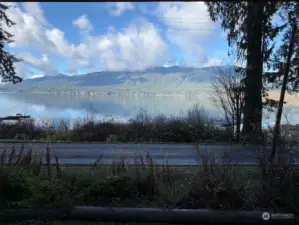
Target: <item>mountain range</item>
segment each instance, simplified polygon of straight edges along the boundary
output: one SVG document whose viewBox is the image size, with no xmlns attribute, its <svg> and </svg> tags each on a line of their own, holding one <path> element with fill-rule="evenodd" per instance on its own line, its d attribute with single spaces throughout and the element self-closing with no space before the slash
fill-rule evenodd
<svg viewBox="0 0 299 225">
<path fill-rule="evenodd" d="M 47 76 L 31 79 L 26 79 L 22 82 L 15 85 L 11 84 L 5 84 L 0 86 L 0 91 L 49 92 L 63 92 L 67 91 L 76 92 L 84 91 L 93 92 L 97 92 L 110 90 L 141 90 L 150 92 L 153 91 L 188 91 L 199 88 L 199 84 L 204 86 L 209 85 L 213 82 L 220 67 L 212 67 L 196 68 L 173 66 L 171 67 L 155 67 L 139 71 L 109 71 L 95 72 L 86 74 L 69 76 L 61 74 L 57 76 Z"/>
</svg>

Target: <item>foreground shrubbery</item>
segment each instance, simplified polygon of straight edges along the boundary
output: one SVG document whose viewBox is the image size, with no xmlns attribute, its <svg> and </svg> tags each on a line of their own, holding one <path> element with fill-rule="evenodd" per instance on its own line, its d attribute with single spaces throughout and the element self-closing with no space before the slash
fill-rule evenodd
<svg viewBox="0 0 299 225">
<path fill-rule="evenodd" d="M 56 161 L 56 165 L 49 165 L 50 150 L 48 149 L 43 159 L 29 151 L 21 151 L 17 153 L 14 149 L 9 155 L 3 153 L 1 157 L 0 180 L 1 208 L 40 207 L 67 207 L 73 205 L 130 206 L 151 207 L 201 208 L 222 209 L 248 209 L 265 208 L 275 210 L 285 210 L 298 213 L 299 205 L 299 175 L 298 170 L 294 165 L 291 158 L 286 158 L 286 154 L 281 154 L 271 166 L 265 162 L 266 156 L 261 157 L 259 167 L 252 167 L 236 166 L 231 163 L 229 155 L 223 155 L 223 165 L 216 164 L 214 156 L 201 155 L 202 164 L 193 168 L 172 168 L 167 165 L 157 166 L 149 155 L 135 159 L 134 165 L 127 164 L 124 159 L 115 161 L 109 166 L 101 164 L 101 156 L 94 165 L 89 167 L 62 167 L 59 163 L 58 155 L 54 155 Z M 42 164 L 43 160 L 47 164 Z"/>
<path fill-rule="evenodd" d="M 159 115 L 155 117 L 150 117 L 145 111 L 141 110 L 138 115 L 127 123 L 122 123 L 111 121 L 110 122 L 96 121 L 93 116 L 87 116 L 82 120 L 77 120 L 72 128 L 69 123 L 63 120 L 37 126 L 33 120 L 25 120 L 14 124 L 4 123 L 0 123 L 0 139 L 15 139 L 61 141 L 95 141 L 112 143 L 123 142 L 175 142 L 177 143 L 202 141 L 225 142 L 232 141 L 232 136 L 230 131 L 221 127 L 217 121 L 209 117 L 203 109 L 196 106 L 193 109 L 189 110 L 185 116 L 175 117 L 167 117 L 163 115 Z"/>
</svg>

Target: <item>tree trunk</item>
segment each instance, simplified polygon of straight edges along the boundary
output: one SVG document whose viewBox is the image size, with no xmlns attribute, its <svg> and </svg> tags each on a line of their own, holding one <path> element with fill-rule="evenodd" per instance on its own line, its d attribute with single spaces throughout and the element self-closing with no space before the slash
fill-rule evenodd
<svg viewBox="0 0 299 225">
<path fill-rule="evenodd" d="M 279 104 L 277 113 L 276 118 L 275 128 L 274 133 L 272 146 L 272 150 L 270 158 L 270 164 L 274 160 L 276 152 L 277 145 L 280 134 L 280 128 L 281 118 L 283 110 L 284 99 L 286 90 L 287 88 L 288 78 L 290 67 L 291 58 L 293 53 L 294 45 L 295 41 L 296 29 L 296 23 L 294 23 L 292 27 L 292 32 L 291 39 L 289 44 L 287 60 L 285 67 L 284 75 L 283 79 L 283 83 L 281 89 Z"/>
<path fill-rule="evenodd" d="M 235 117 L 235 113 L 233 110 L 232 114 L 231 129 L 231 130 L 232 133 L 231 133 L 233 140 L 234 138 L 236 127 L 236 122 L 234 121 L 236 121 Z"/>
<path fill-rule="evenodd" d="M 240 140 L 240 133 L 241 117 L 240 101 L 240 97 L 239 93 L 238 93 L 236 101 L 237 101 L 236 114 L 236 137 L 238 143 Z"/>
<path fill-rule="evenodd" d="M 247 42 L 248 46 L 247 57 L 247 63 L 245 83 L 245 99 L 244 114 L 243 133 L 245 137 L 251 140 L 257 141 L 261 133 L 262 127 L 262 85 L 263 87 L 262 81 L 263 65 L 262 46 L 263 28 L 262 30 L 263 18 L 263 14 L 264 2 L 248 2 L 248 15 L 246 23 L 247 23 Z"/>
</svg>

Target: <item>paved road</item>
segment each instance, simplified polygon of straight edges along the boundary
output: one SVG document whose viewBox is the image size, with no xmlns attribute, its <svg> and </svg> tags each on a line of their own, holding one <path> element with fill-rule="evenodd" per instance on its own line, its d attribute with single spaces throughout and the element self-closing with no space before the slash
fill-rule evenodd
<svg viewBox="0 0 299 225">
<path fill-rule="evenodd" d="M 59 155 L 60 164 L 90 164 L 95 162 L 103 152 L 104 155 L 103 160 L 104 164 L 110 164 L 114 159 L 125 158 L 130 163 L 134 163 L 134 156 L 145 155 L 149 153 L 155 161 L 156 163 L 161 164 L 166 162 L 170 165 L 178 166 L 181 165 L 196 165 L 198 162 L 198 152 L 195 145 L 189 144 L 60 144 L 56 143 L 54 144 L 50 144 L 50 149 L 57 152 Z M 218 161 L 224 153 L 229 153 L 233 163 L 248 164 L 252 164 L 256 163 L 258 155 L 257 148 L 232 145 L 199 144 L 199 150 L 200 154 L 213 154 Z M 17 150 L 21 149 L 21 144 L 0 143 L 0 154 L 6 149 L 9 153 L 14 145 Z M 37 143 L 35 144 L 24 143 L 25 150 L 31 147 L 38 152 L 46 149 L 46 144 Z M 299 161 L 299 151 L 295 155 L 297 164 Z"/>
</svg>

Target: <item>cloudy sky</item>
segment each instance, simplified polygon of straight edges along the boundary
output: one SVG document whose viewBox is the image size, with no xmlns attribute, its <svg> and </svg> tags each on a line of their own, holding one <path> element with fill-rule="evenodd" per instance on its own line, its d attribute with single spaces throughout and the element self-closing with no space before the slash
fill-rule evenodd
<svg viewBox="0 0 299 225">
<path fill-rule="evenodd" d="M 45 2 L 41 3 L 35 2 L 25 3 L 4 3 L 12 6 L 7 13 L 8 17 L 17 24 L 6 29 L 13 35 L 14 42 L 5 47 L 24 61 L 16 66 L 19 75 L 25 78 L 29 78 L 47 75 L 53 76 L 62 73 L 72 75 L 103 70 L 137 70 L 155 66 L 179 65 L 201 67 L 205 66 L 218 65 L 229 62 L 227 55 L 228 48 L 226 39 L 219 23 L 214 23 L 210 19 L 204 2 L 160 2 L 128 3 L 122 2 L 117 3 L 93 2 L 71 2 L 67 3 L 59 2 Z M 288 102 L 299 107 L 298 95 L 289 97 Z M 272 21 L 280 23 L 276 16 Z M 278 93 L 272 93 L 278 99 Z"/>
<path fill-rule="evenodd" d="M 145 69 L 152 66 L 179 65 L 198 66 L 219 65 L 226 58 L 228 47 L 224 34 L 219 24 L 212 22 L 209 18 L 204 2 L 182 3 L 166 2 L 160 3 L 156 2 L 140 3 L 106 3 L 102 2 L 86 3 L 79 2 L 67 3 L 58 2 L 46 3 L 32 2 L 28 3 L 4 3 L 12 5 L 7 14 L 16 24 L 8 29 L 14 36 L 14 41 L 7 48 L 25 61 L 17 66 L 18 74 L 26 78 L 42 75 L 55 75 L 59 73 L 74 74 L 103 70 Z"/>
</svg>

